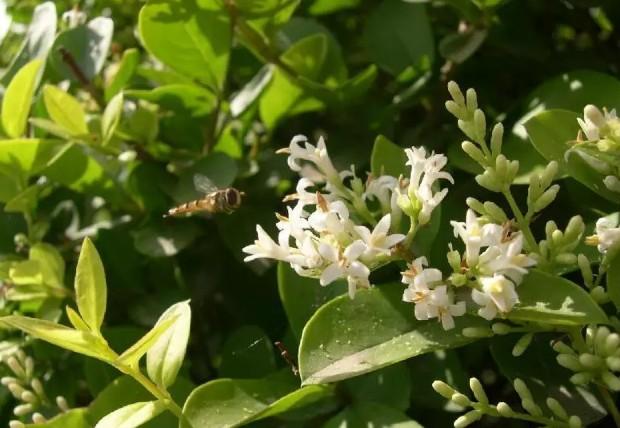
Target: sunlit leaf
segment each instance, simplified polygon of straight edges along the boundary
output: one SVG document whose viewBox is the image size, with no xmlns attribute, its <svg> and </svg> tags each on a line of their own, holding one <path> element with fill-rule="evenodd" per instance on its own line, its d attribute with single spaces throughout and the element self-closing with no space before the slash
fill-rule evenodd
<svg viewBox="0 0 620 428">
<path fill-rule="evenodd" d="M 75 281 L 76 300 L 79 311 L 85 322 L 95 334 L 99 334 L 105 313 L 107 301 L 107 288 L 104 270 L 100 257 L 93 243 L 89 238 L 85 238 L 82 245 L 77 267 Z"/>
<path fill-rule="evenodd" d="M 33 96 L 36 88 L 38 76 L 43 65 L 42 60 L 33 60 L 20 69 L 15 75 L 8 86 L 2 100 L 2 124 L 5 131 L 10 138 L 17 138 L 24 135 L 32 101 Z"/>
<path fill-rule="evenodd" d="M 138 402 L 121 408 L 107 415 L 96 423 L 95 428 L 134 428 L 139 426 L 152 419 L 165 410 L 165 404 L 161 401 L 152 401 L 148 402 Z"/>
<path fill-rule="evenodd" d="M 65 129 L 71 135 L 83 135 L 88 133 L 85 113 L 83 108 L 79 101 L 64 91 L 50 84 L 43 86 L 43 97 L 47 111 L 53 121 Z"/>
</svg>

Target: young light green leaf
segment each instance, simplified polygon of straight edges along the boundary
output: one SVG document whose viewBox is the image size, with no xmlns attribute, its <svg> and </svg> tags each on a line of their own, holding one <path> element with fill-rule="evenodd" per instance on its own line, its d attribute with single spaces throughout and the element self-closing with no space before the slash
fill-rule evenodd
<svg viewBox="0 0 620 428">
<path fill-rule="evenodd" d="M 86 119 L 86 115 L 80 102 L 75 98 L 64 91 L 53 85 L 46 84 L 43 88 L 43 99 L 48 113 L 52 120 L 66 130 L 69 134 L 74 136 L 88 134 L 88 129 Z"/>
<path fill-rule="evenodd" d="M 110 361 L 114 354 L 105 344 L 101 339 L 89 332 L 75 330 L 59 324 L 44 320 L 16 315 L 11 315 L 0 318 L 0 324 L 18 329 L 32 336 L 68 350 L 106 361 Z"/>
<path fill-rule="evenodd" d="M 339 297 L 322 306 L 307 323 L 302 336 L 299 353 L 299 363 L 301 375 L 304 384 L 328 383 L 370 372 L 424 353 L 461 346 L 474 340 L 461 334 L 464 327 L 478 327 L 486 325 L 485 321 L 478 317 L 465 316 L 456 318 L 456 327 L 448 331 L 443 330 L 440 323 L 416 320 L 410 306 L 402 301 L 402 284 L 391 283 L 367 290 L 360 291 L 352 301 L 347 295 Z"/>
<path fill-rule="evenodd" d="M 81 317 L 74 309 L 69 306 L 66 306 L 66 310 L 67 316 L 70 322 L 74 327 L 75 329 L 88 332 L 91 330 L 86 323 L 85 323 Z"/>
<path fill-rule="evenodd" d="M 7 88 L 2 101 L 2 124 L 7 135 L 12 138 L 18 138 L 24 134 L 32 100 L 36 87 L 38 75 L 44 62 L 38 59 L 30 62 L 20 69 L 11 81 Z"/>
<path fill-rule="evenodd" d="M 78 261 L 75 280 L 75 286 L 77 305 L 80 313 L 85 322 L 95 334 L 100 334 L 100 327 L 103 321 L 107 302 L 107 289 L 105 275 L 103 265 L 96 249 L 92 242 L 89 238 L 85 238 L 82 247 Z"/>
<path fill-rule="evenodd" d="M 174 323 L 178 317 L 169 317 L 162 322 L 157 324 L 148 332 L 122 354 L 118 357 L 118 363 L 130 366 L 134 368 L 138 367 L 139 360 Z"/>
<path fill-rule="evenodd" d="M 119 92 L 108 103 L 102 116 L 101 124 L 102 140 L 103 145 L 107 144 L 112 138 L 121 118 L 123 107 L 123 93 Z"/>
<path fill-rule="evenodd" d="M 608 323 L 607 316 L 600 307 L 585 290 L 574 283 L 559 276 L 532 269 L 518 287 L 518 291 L 520 303 L 506 316 L 510 319 L 520 321 L 526 321 L 541 322 L 552 325 L 583 325 L 591 323 Z"/>
<path fill-rule="evenodd" d="M 95 428 L 135 428 L 145 423 L 160 414 L 166 408 L 162 401 L 150 401 L 148 402 L 138 402 L 121 408 L 107 415 L 98 422 L 95 426 Z"/>
<path fill-rule="evenodd" d="M 32 245 L 29 251 L 29 259 L 38 262 L 43 276 L 43 282 L 48 285 L 56 287 L 64 287 L 65 264 L 64 260 L 56 248 L 50 244 L 42 243 L 37 243 Z"/>
<path fill-rule="evenodd" d="M 139 62 L 140 54 L 138 50 L 134 48 L 131 48 L 124 51 L 123 56 L 114 75 L 107 84 L 104 93 L 106 102 L 110 100 L 126 86 L 134 74 Z"/>
<path fill-rule="evenodd" d="M 191 309 L 188 301 L 176 303 L 163 313 L 154 328 L 167 324 L 170 320 L 174 320 L 172 326 L 166 330 L 148 350 L 147 355 L 147 371 L 150 378 L 157 384 L 167 387 L 174 382 L 184 359 L 190 330 L 191 318 Z"/>
</svg>

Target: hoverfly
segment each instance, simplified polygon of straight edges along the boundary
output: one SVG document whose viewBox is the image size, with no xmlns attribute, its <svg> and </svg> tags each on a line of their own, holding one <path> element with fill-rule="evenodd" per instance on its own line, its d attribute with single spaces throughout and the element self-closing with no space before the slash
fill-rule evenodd
<svg viewBox="0 0 620 428">
<path fill-rule="evenodd" d="M 218 213 L 225 213 L 229 214 L 239 208 L 245 193 L 231 187 L 220 189 L 207 177 L 201 174 L 194 175 L 194 186 L 199 192 L 207 194 L 202 198 L 190 201 L 169 209 L 167 213 L 164 217 L 200 212 L 204 212 L 213 214 Z"/>
</svg>

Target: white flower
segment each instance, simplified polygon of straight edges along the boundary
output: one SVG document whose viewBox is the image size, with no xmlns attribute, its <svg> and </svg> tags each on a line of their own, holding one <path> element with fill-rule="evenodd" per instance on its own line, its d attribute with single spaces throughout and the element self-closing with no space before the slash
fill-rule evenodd
<svg viewBox="0 0 620 428">
<path fill-rule="evenodd" d="M 366 249 L 366 245 L 360 240 L 358 240 L 349 245 L 342 251 L 334 246 L 324 243 L 319 246 L 319 251 L 323 258 L 331 263 L 325 269 L 321 275 L 320 279 L 320 283 L 323 287 L 340 278 L 346 278 L 348 283 L 348 290 L 350 298 L 354 298 L 357 288 L 369 288 L 370 284 L 368 278 L 370 274 L 369 268 L 361 262 L 358 259 Z"/>
<path fill-rule="evenodd" d="M 409 285 L 413 290 L 421 289 L 420 290 L 431 288 L 442 281 L 442 273 L 438 269 L 430 268 L 425 268 L 428 264 L 426 257 L 420 257 L 415 259 L 412 263 L 408 264 L 408 270 L 404 272 L 401 272 L 402 278 L 402 282 Z"/>
<path fill-rule="evenodd" d="M 512 235 L 512 239 L 506 242 L 491 246 L 479 256 L 478 267 L 478 271 L 483 275 L 491 275 L 498 273 L 507 276 L 517 285 L 521 282 L 524 275 L 528 273 L 526 268 L 536 265 L 536 260 L 522 253 L 523 241 L 523 235 L 519 232 Z"/>
<path fill-rule="evenodd" d="M 318 244 L 312 232 L 306 231 L 305 236 L 298 244 L 299 248 L 293 250 L 292 254 L 287 259 L 293 269 L 301 276 L 316 277 L 320 275 L 320 270 L 318 269 L 326 263 L 318 250 Z"/>
<path fill-rule="evenodd" d="M 259 224 L 256 228 L 258 239 L 254 241 L 254 244 L 245 247 L 241 250 L 248 254 L 244 259 L 245 262 L 251 261 L 260 258 L 269 258 L 286 262 L 290 254 L 288 250 L 288 245 L 284 245 L 281 241 L 279 246 L 263 229 Z"/>
<path fill-rule="evenodd" d="M 365 226 L 353 226 L 356 232 L 366 245 L 366 248 L 363 255 L 364 257 L 369 258 L 379 255 L 389 255 L 392 247 L 406 238 L 404 234 L 394 234 L 388 235 L 391 222 L 391 218 L 390 214 L 385 214 L 377 224 L 372 232 Z"/>
<path fill-rule="evenodd" d="M 595 105 L 586 105 L 584 109 L 584 119 L 576 118 L 583 132 L 586 136 L 587 140 L 592 141 L 596 141 L 601 139 L 602 133 L 610 121 L 615 121 L 617 118 L 615 109 L 608 112 L 605 108 L 603 113 Z"/>
<path fill-rule="evenodd" d="M 476 290 L 472 290 L 472 299 L 481 307 L 478 312 L 480 316 L 488 320 L 495 318 L 498 312 L 504 314 L 509 312 L 519 300 L 518 296 L 516 292 L 514 283 L 509 280 L 501 274 L 496 274 L 491 277 L 481 277 L 480 282 L 482 287 L 482 291 Z"/>
<path fill-rule="evenodd" d="M 604 217 L 597 220 L 596 225 L 596 235 L 586 238 L 586 242 L 590 244 L 596 244 L 599 251 L 603 254 L 607 252 L 610 248 L 614 248 L 620 246 L 620 227 L 618 227 L 618 219 L 606 218 Z"/>
<path fill-rule="evenodd" d="M 466 246 L 466 261 L 469 267 L 475 266 L 478 262 L 481 247 L 492 245 L 501 241 L 502 227 L 496 224 L 489 223 L 481 226 L 479 220 L 472 209 L 467 211 L 465 222 L 461 222 L 451 221 L 454 231 L 455 238 L 457 235 L 463 240 Z"/>
<path fill-rule="evenodd" d="M 415 315 L 417 320 L 426 320 L 434 318 L 438 318 L 445 330 L 454 328 L 454 322 L 453 317 L 464 315 L 466 308 L 465 302 L 459 302 L 455 304 L 452 297 L 449 293 L 446 285 L 441 285 L 431 290 L 423 288 L 417 289 L 407 288 L 403 295 L 403 300 L 409 302 L 415 303 Z"/>
<path fill-rule="evenodd" d="M 365 191 L 363 195 L 364 200 L 375 199 L 379 201 L 383 212 L 390 212 L 392 197 L 399 184 L 398 179 L 392 176 L 384 175 L 376 178 L 372 178 L 368 180 Z"/>
<path fill-rule="evenodd" d="M 433 210 L 443 199 L 446 195 L 448 190 L 444 189 L 435 193 L 432 188 L 434 183 L 440 179 L 445 179 L 454 184 L 452 176 L 441 169 L 447 164 L 447 159 L 444 155 L 431 153 L 427 159 L 426 151 L 423 147 L 417 148 L 413 147 L 405 150 L 408 160 L 406 164 L 411 167 L 409 182 L 407 193 L 412 203 L 416 205 L 419 210 L 417 217 L 418 224 L 423 225 L 429 221 Z"/>
<path fill-rule="evenodd" d="M 320 137 L 316 146 L 310 144 L 305 136 L 301 135 L 296 135 L 291 141 L 288 151 L 289 151 L 288 164 L 291 170 L 299 172 L 300 175 L 309 179 L 316 183 L 322 182 L 328 179 L 338 178 L 338 172 L 334 167 L 329 157 L 323 137 Z M 304 160 L 314 165 L 305 164 L 301 165 L 300 160 Z"/>
<path fill-rule="evenodd" d="M 323 199 L 317 206 L 317 210 L 311 214 L 308 220 L 311 227 L 316 231 L 320 233 L 329 233 L 337 236 L 351 229 L 352 227 L 352 223 L 349 219 L 349 212 L 347 206 L 341 201 L 329 202 Z"/>
<path fill-rule="evenodd" d="M 280 230 L 278 239 L 280 243 L 284 243 L 288 244 L 291 236 L 297 240 L 302 240 L 305 236 L 305 230 L 310 227 L 307 218 L 306 220 L 307 214 L 304 210 L 304 206 L 298 203 L 294 208 L 287 207 L 288 217 L 277 215 L 279 221 L 275 224 L 279 231 Z"/>
</svg>

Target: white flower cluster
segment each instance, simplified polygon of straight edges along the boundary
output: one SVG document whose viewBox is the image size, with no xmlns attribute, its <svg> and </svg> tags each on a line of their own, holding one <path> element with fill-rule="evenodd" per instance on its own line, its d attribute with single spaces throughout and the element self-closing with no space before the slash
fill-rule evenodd
<svg viewBox="0 0 620 428">
<path fill-rule="evenodd" d="M 586 243 L 592 245 L 596 245 L 600 253 L 604 254 L 608 252 L 608 250 L 620 248 L 620 228 L 617 218 L 607 217 L 603 217 L 597 220 L 595 229 L 596 234 L 586 238 Z"/>
<path fill-rule="evenodd" d="M 324 139 L 320 138 L 316 146 L 310 144 L 304 136 L 295 136 L 285 152 L 289 154 L 288 166 L 301 175 L 296 187 L 296 193 L 285 199 L 298 201 L 294 207 L 287 207 L 287 216 L 279 215 L 276 226 L 279 231 L 277 243 L 257 224 L 258 239 L 251 245 L 245 247 L 243 251 L 248 254 L 245 261 L 263 258 L 273 259 L 289 263 L 299 275 L 318 278 L 323 287 L 338 279 L 347 279 L 349 294 L 353 299 L 356 289 L 370 287 L 369 275 L 371 271 L 391 260 L 396 244 L 408 242 L 415 232 L 415 228 L 410 228 L 408 236 L 400 233 L 403 212 L 410 217 L 411 225 L 421 225 L 428 221 L 433 210 L 445 196 L 447 190 L 435 191 L 432 186 L 439 179 L 453 180 L 449 174 L 441 170 L 447 162 L 445 156 L 432 154 L 427 157 L 424 149 L 416 148 L 406 149 L 412 174 L 408 180 L 387 175 L 369 178 L 364 182 L 356 176 L 355 170 L 339 171 L 333 165 L 326 149 Z"/>
<path fill-rule="evenodd" d="M 416 259 L 402 275 L 402 282 L 409 285 L 403 295 L 403 301 L 416 303 L 415 314 L 417 319 L 424 320 L 437 317 L 447 330 L 455 325 L 452 317 L 465 314 L 466 305 L 465 300 L 455 303 L 455 297 L 460 294 L 463 286 L 471 287 L 471 299 L 479 306 L 478 315 L 489 320 L 509 312 L 519 300 L 516 290 L 528 268 L 536 264 L 535 260 L 522 253 L 523 237 L 520 232 L 512 233 L 505 227 L 493 223 L 483 224 L 473 211 L 468 210 L 465 222 L 451 221 L 456 236 L 461 238 L 465 245 L 465 251 L 463 255 L 453 250 L 448 255 L 454 273 L 444 281 L 440 270 L 425 267 L 426 259 L 422 258 Z"/>
</svg>

